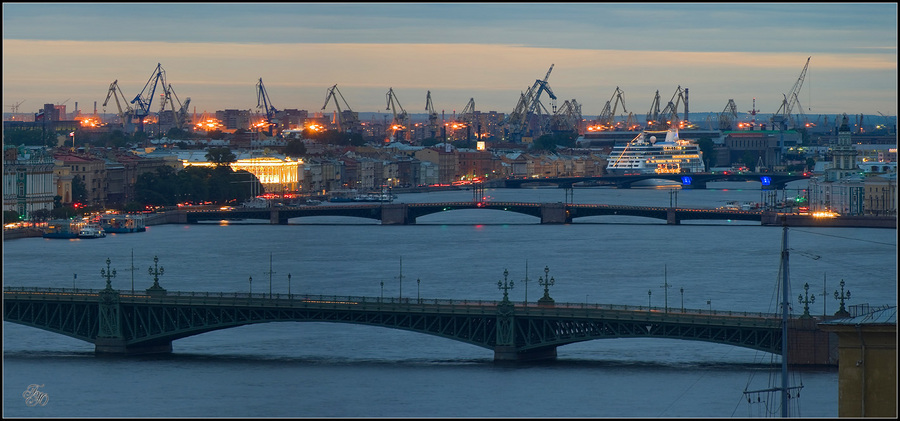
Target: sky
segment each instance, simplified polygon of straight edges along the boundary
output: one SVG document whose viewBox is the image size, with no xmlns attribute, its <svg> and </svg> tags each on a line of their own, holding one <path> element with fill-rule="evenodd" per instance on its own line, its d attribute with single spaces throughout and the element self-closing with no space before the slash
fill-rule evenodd
<svg viewBox="0 0 900 421">
<path fill-rule="evenodd" d="M 681 88 L 688 90 L 689 112 L 722 112 L 731 98 L 742 113 L 754 108 L 764 115 L 773 115 L 798 84 L 798 100 L 807 115 L 848 113 L 897 116 L 897 3 L 3 3 L 3 111 L 35 112 L 46 103 L 65 104 L 71 113 L 76 103 L 83 113 L 101 112 L 113 80 L 129 102 L 141 93 L 160 65 L 181 102 L 191 97 L 191 109 L 199 113 L 228 109 L 259 110 L 257 82 L 261 79 L 273 107 L 333 113 L 335 102 L 324 103 L 329 88 L 335 85 L 342 96 L 339 107 L 359 112 L 388 113 L 387 91 L 392 90 L 400 106 L 410 114 L 425 113 L 428 92 L 435 110 L 448 118 L 473 99 L 476 111 L 512 112 L 521 95 L 551 70 L 547 81 L 560 106 L 569 99 L 581 104 L 584 118 L 595 119 L 618 88 L 624 92 L 624 110 L 620 103 L 615 114 L 645 117 L 658 91 L 662 109 Z M 150 111 L 159 111 L 158 87 Z M 117 112 L 112 99 L 104 111 Z M 541 100 L 549 109 L 550 99 L 545 93 Z"/>
</svg>

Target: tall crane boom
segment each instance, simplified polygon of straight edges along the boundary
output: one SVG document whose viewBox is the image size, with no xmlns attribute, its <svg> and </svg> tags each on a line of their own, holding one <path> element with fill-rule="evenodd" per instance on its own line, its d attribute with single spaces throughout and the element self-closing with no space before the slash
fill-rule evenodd
<svg viewBox="0 0 900 421">
<path fill-rule="evenodd" d="M 515 141 L 519 140 L 526 130 L 530 116 L 539 113 L 550 114 L 540 102 L 540 96 L 545 90 L 552 99 L 556 99 L 547 82 L 554 66 L 552 63 L 543 80 L 537 79 L 534 83 L 526 92 L 521 94 L 518 104 L 508 117 L 507 124 L 509 127 L 511 138 Z"/>
<path fill-rule="evenodd" d="M 792 110 L 796 107 L 802 115 L 802 107 L 799 102 L 799 94 L 803 84 L 811 57 L 809 56 L 804 66 L 799 77 L 793 86 L 789 94 L 784 94 L 783 102 L 772 118 L 773 125 L 778 125 L 783 129 L 787 129 L 789 124 L 793 124 L 792 119 Z"/>
<path fill-rule="evenodd" d="M 333 99 L 336 109 L 337 123 L 339 131 L 353 132 L 358 124 L 358 119 L 345 99 L 335 84 L 327 90 L 325 102 L 321 110 L 325 110 L 330 100 Z M 343 101 L 346 109 L 342 111 L 338 97 Z"/>
<path fill-rule="evenodd" d="M 624 92 L 618 87 L 616 89 L 609 101 L 606 102 L 604 107 L 597 119 L 598 124 L 605 126 L 608 129 L 613 127 L 615 123 L 614 121 L 617 107 L 620 101 L 623 107 L 623 112 L 627 112 L 623 96 Z"/>
<path fill-rule="evenodd" d="M 266 90 L 261 77 L 260 76 L 257 86 L 257 94 L 258 100 L 257 109 L 263 109 L 266 116 L 266 119 L 270 126 L 275 124 L 274 119 L 275 114 L 277 113 L 277 109 L 273 106 Z"/>
<path fill-rule="evenodd" d="M 110 98 L 114 98 L 117 106 L 118 112 L 117 114 L 123 123 L 127 121 L 129 116 L 133 114 L 133 111 L 117 83 L 117 80 L 116 80 L 110 84 L 107 96 L 102 105 L 104 112 Z M 122 103 L 126 104 L 124 110 L 123 108 Z"/>
<path fill-rule="evenodd" d="M 728 103 L 722 112 L 718 116 L 718 125 L 719 130 L 733 130 L 733 124 L 737 116 L 736 104 L 735 104 L 733 99 L 729 99 Z"/>
<path fill-rule="evenodd" d="M 393 118 L 391 128 L 392 133 L 391 138 L 398 131 L 406 131 L 407 137 L 409 132 L 405 130 L 408 128 L 408 115 L 407 113 L 400 104 L 393 92 L 392 88 L 390 88 L 386 95 L 387 105 L 386 110 L 392 110 L 393 114 Z M 400 111 L 398 112 L 398 107 Z"/>
<path fill-rule="evenodd" d="M 426 105 L 425 109 L 428 113 L 428 126 L 430 130 L 432 138 L 436 138 L 439 125 L 438 120 L 438 115 L 435 111 L 433 107 L 430 91 L 427 91 L 426 100 Z"/>
<path fill-rule="evenodd" d="M 134 120 L 144 121 L 142 119 L 150 114 L 150 109 L 155 93 L 157 85 L 161 85 L 165 89 L 166 85 L 165 72 L 159 63 L 142 90 L 131 102 L 131 104 L 137 104 L 133 111 Z"/>
<path fill-rule="evenodd" d="M 185 102 L 182 104 L 170 83 L 165 92 L 160 112 L 161 114 L 166 108 L 167 103 L 170 107 L 171 112 L 172 110 L 176 128 L 183 129 L 188 118 L 188 107 L 192 98 L 187 97 Z M 178 106 L 176 107 L 176 102 Z"/>
</svg>

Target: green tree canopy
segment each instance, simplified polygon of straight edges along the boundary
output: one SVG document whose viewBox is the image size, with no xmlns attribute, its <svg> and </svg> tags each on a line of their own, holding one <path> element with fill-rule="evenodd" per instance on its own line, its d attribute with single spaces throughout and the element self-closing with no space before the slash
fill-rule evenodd
<svg viewBox="0 0 900 421">
<path fill-rule="evenodd" d="M 226 147 L 215 147 L 209 149 L 207 155 L 206 153 L 206 158 L 217 166 L 226 166 L 231 163 L 236 161 L 236 155 L 232 153 L 230 149 Z"/>
</svg>

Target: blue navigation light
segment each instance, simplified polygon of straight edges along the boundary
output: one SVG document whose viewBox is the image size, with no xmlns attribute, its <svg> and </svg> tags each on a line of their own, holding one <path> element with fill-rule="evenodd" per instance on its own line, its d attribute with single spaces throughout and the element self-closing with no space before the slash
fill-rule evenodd
<svg viewBox="0 0 900 421">
<path fill-rule="evenodd" d="M 760 179 L 762 183 L 763 186 L 767 186 L 771 185 L 771 178 L 768 176 L 762 176 Z"/>
<path fill-rule="evenodd" d="M 691 185 L 692 179 L 690 176 L 684 176 L 680 179 L 682 179 L 682 184 L 685 185 Z"/>
</svg>

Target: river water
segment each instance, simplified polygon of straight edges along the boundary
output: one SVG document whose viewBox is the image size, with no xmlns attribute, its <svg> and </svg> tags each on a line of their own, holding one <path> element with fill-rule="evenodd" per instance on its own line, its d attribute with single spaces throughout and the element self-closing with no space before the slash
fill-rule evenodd
<svg viewBox="0 0 900 421">
<path fill-rule="evenodd" d="M 773 356 L 742 348 L 684 340 L 642 339 L 597 340 L 559 347 L 557 361 L 514 365 L 493 363 L 493 351 L 443 338 L 392 329 L 335 323 L 266 323 L 217 331 L 175 341 L 170 356 L 97 357 L 90 343 L 4 321 L 3 412 L 4 417 L 732 417 L 761 416 L 765 403 L 747 404 L 742 391 L 767 387 Z M 245 223 L 150 226 L 145 233 L 111 235 L 97 240 L 18 239 L 4 242 L 3 283 L 8 286 L 103 288 L 107 257 L 117 273 L 112 285 L 119 290 L 145 289 L 153 283 L 147 271 L 156 256 L 164 270 L 159 283 L 170 291 L 272 292 L 277 293 L 499 300 L 503 296 L 496 286 L 506 269 L 515 284 L 509 299 L 534 301 L 544 293 L 537 281 L 546 267 L 555 282 L 548 290 L 556 301 L 776 313 L 782 229 L 744 221 L 704 221 L 667 225 L 661 220 L 621 216 L 579 218 L 569 225 L 541 225 L 536 217 L 484 209 L 453 211 L 419 218 L 415 226 L 382 226 L 376 221 L 336 217 L 297 218 L 285 226 Z M 790 228 L 789 232 L 791 296 L 795 300 L 809 282 L 812 314 L 835 313 L 839 304 L 832 296 L 842 278 L 853 295 L 847 304 L 895 305 L 897 301 L 896 229 Z M 718 207 L 730 200 L 763 201 L 765 193 L 752 183 L 716 183 L 706 190 L 672 190 L 668 188 L 576 188 L 569 200 L 580 203 L 651 206 Z M 796 370 L 791 381 L 802 386 L 798 414 L 805 417 L 837 417 L 837 368 Z M 489 201 L 566 202 L 564 189 L 503 189 L 485 191 Z M 471 201 L 470 190 L 400 195 L 400 202 Z M 46 394 L 44 405 L 28 406 L 23 394 L 33 384 Z M 793 302 L 792 312 L 801 313 L 803 305 Z"/>
</svg>

